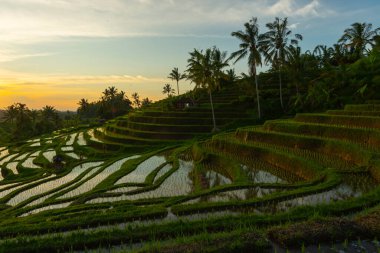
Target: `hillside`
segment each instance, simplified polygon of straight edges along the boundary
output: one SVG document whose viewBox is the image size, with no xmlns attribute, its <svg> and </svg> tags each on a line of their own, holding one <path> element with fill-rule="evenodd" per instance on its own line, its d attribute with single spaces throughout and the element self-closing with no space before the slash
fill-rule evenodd
<svg viewBox="0 0 380 253">
<path fill-rule="evenodd" d="M 153 104 L 146 108 L 132 112 L 127 115 L 116 118 L 101 128 L 95 129 L 94 136 L 102 142 L 101 147 L 105 147 L 114 150 L 122 148 L 127 149 L 130 147 L 134 149 L 141 147 L 142 148 L 152 145 L 160 146 L 171 145 L 183 141 L 200 139 L 205 138 L 210 136 L 213 130 L 213 123 L 212 112 L 207 92 L 202 91 L 195 96 L 192 93 L 163 100 Z M 255 117 L 251 110 L 253 100 L 249 101 L 250 98 L 242 98 L 243 93 L 239 90 L 224 89 L 213 94 L 213 101 L 216 123 L 218 130 L 224 130 L 232 127 L 240 122 L 252 123 L 256 121 Z M 99 143 L 91 142 L 95 146 Z"/>
<path fill-rule="evenodd" d="M 151 252 L 151 242 L 163 252 L 182 252 L 184 247 L 191 253 L 207 248 L 212 252 L 250 251 L 273 252 L 272 243 L 279 245 L 278 251 L 293 247 L 300 248 L 316 242 L 330 244 L 359 238 L 370 242 L 368 247 L 377 247 L 370 240 L 379 238 L 380 192 L 380 162 L 378 154 L 380 149 L 380 104 L 370 100 L 367 104 L 346 106 L 344 110 L 333 110 L 316 114 L 297 114 L 294 118 L 266 121 L 263 125 L 242 127 L 230 132 L 222 132 L 209 138 L 209 133 L 199 131 L 200 141 L 170 142 L 170 139 L 155 139 L 151 132 L 162 134 L 163 118 L 168 118 L 171 126 L 176 119 L 187 119 L 192 129 L 191 120 L 204 121 L 204 126 L 210 127 L 207 117 L 201 117 L 204 108 L 201 103 L 195 111 L 171 113 L 149 109 L 129 115 L 135 125 L 141 127 L 137 119 L 156 120 L 149 124 L 161 126 L 150 131 L 145 144 L 113 142 L 105 138 L 107 131 L 132 127 L 127 118 L 123 117 L 107 124 L 104 136 L 91 129 L 62 131 L 31 140 L 19 146 L 0 148 L 1 179 L 0 184 L 0 234 L 2 238 L 34 238 L 26 244 L 13 240 L 0 244 L 0 251 L 9 252 L 45 252 L 53 250 L 130 249 L 136 243 L 143 246 L 138 252 Z M 237 115 L 224 109 L 226 119 L 241 119 Z M 175 135 L 188 132 L 178 127 L 168 130 Z M 114 143 L 118 148 L 108 153 L 110 143 Z M 132 140 L 131 135 L 123 132 L 123 139 Z M 57 154 L 64 162 L 52 162 Z M 308 226 L 309 233 L 297 233 Z M 91 229 L 91 236 L 82 235 Z M 71 231 L 65 237 L 61 231 Z"/>
</svg>

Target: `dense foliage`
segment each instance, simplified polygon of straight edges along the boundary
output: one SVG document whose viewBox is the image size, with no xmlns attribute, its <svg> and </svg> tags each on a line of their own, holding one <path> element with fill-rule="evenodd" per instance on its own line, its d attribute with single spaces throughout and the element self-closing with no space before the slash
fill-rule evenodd
<svg viewBox="0 0 380 253">
<path fill-rule="evenodd" d="M 15 103 L 15 104 L 8 106 L 4 112 L 3 119 L 1 126 L 2 130 L 7 132 L 7 136 L 1 141 L 5 142 L 16 141 L 32 137 L 33 136 L 51 132 L 62 127 L 67 126 L 67 122 L 71 119 L 73 115 L 70 112 L 65 115 L 59 112 L 52 106 L 46 106 L 39 110 L 30 110 L 26 104 L 19 103 Z"/>
</svg>

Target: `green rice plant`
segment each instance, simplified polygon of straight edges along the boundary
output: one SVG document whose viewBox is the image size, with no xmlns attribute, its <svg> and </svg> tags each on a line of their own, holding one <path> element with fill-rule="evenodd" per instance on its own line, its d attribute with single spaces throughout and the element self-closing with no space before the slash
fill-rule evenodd
<svg viewBox="0 0 380 253">
<path fill-rule="evenodd" d="M 380 128 L 380 117 L 357 116 L 332 115 L 322 114 L 309 114 L 304 113 L 300 114 L 297 114 L 294 119 L 299 122 L 304 122 L 324 124 L 335 125 L 342 125 L 350 127 L 369 128 Z"/>
<path fill-rule="evenodd" d="M 354 105 L 346 105 L 344 108 L 344 110 L 351 111 L 379 111 L 380 109 L 380 105 L 376 104 L 356 104 Z"/>
<path fill-rule="evenodd" d="M 290 134 L 274 132 L 268 132 L 258 128 L 248 132 L 244 132 L 244 139 L 247 143 L 249 141 L 256 142 L 260 142 L 269 143 L 273 145 L 285 146 L 291 148 L 299 149 L 303 149 L 316 152 L 321 153 L 328 155 L 333 154 L 344 160 L 352 161 L 359 164 L 363 164 L 367 163 L 371 159 L 372 155 L 371 153 L 361 149 L 359 146 L 345 142 L 316 137 L 303 136 L 296 134 Z M 241 135 L 238 129 L 237 134 L 237 138 L 241 138 Z"/>
<path fill-rule="evenodd" d="M 300 157 L 280 152 L 280 151 L 255 146 L 247 144 L 243 144 L 233 140 L 222 140 L 218 138 L 214 138 L 211 143 L 213 147 L 225 153 L 232 153 L 238 154 L 241 156 L 252 156 L 257 159 L 261 159 L 273 165 L 295 174 L 296 174 L 302 178 L 311 179 L 315 177 L 320 171 L 321 173 L 323 169 L 317 165 L 309 162 Z"/>
<path fill-rule="evenodd" d="M 332 115 L 339 115 L 356 116 L 370 116 L 379 117 L 380 115 L 380 111 L 365 111 L 359 110 L 355 111 L 343 110 L 329 110 L 325 113 Z"/>
<path fill-rule="evenodd" d="M 341 126 L 319 124 L 315 123 L 307 123 L 292 121 L 276 120 L 278 121 L 268 121 L 264 124 L 263 128 L 268 131 L 282 132 L 286 133 L 295 134 L 310 135 L 320 137 L 336 139 L 348 141 L 353 142 L 363 147 L 367 148 L 378 149 L 380 146 L 380 132 L 376 130 Z M 251 130 L 244 128 L 239 131 L 247 130 L 245 131 Z"/>
</svg>

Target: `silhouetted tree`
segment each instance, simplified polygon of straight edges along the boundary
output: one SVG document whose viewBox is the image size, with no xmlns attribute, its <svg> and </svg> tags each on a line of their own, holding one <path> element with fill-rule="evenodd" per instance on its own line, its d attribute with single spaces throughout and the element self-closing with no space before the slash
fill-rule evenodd
<svg viewBox="0 0 380 253">
<path fill-rule="evenodd" d="M 252 18 L 250 21 L 244 24 L 245 28 L 244 32 L 242 31 L 232 32 L 231 36 L 238 38 L 240 41 L 239 50 L 232 53 L 230 57 L 232 59 L 236 58 L 235 63 L 244 58 L 248 56 L 248 60 L 249 74 L 254 77 L 255 83 L 256 95 L 257 103 L 258 117 L 261 118 L 260 100 L 259 93 L 259 89 L 257 75 L 257 66 L 261 66 L 262 62 L 261 61 L 261 52 L 260 54 L 261 47 L 260 45 L 262 36 L 259 35 L 259 28 L 257 22 L 257 18 Z"/>
<path fill-rule="evenodd" d="M 179 96 L 179 81 L 187 77 L 186 76 L 186 75 L 180 73 L 177 67 L 175 67 L 169 75 L 168 78 L 174 81 L 176 81 L 177 87 L 177 92 Z"/>
<path fill-rule="evenodd" d="M 281 107 L 284 108 L 283 104 L 282 87 L 282 83 L 281 70 L 282 66 L 288 59 L 290 52 L 290 45 L 297 46 L 299 41 L 302 40 L 302 36 L 299 34 L 295 34 L 295 37 L 292 39 L 289 38 L 292 33 L 288 26 L 288 22 L 287 18 L 281 19 L 276 17 L 274 22 L 265 24 L 269 30 L 262 37 L 262 44 L 266 63 L 271 62 L 273 68 L 278 70 L 279 74 L 280 97 Z"/>
<path fill-rule="evenodd" d="M 188 61 L 187 77 L 191 82 L 195 83 L 195 88 L 204 88 L 208 90 L 211 108 L 212 113 L 213 125 L 213 131 L 217 131 L 214 109 L 212 98 L 212 91 L 220 86 L 220 80 L 223 75 L 223 68 L 228 67 L 228 59 L 226 59 L 227 52 L 221 52 L 221 51 L 215 47 L 204 50 L 205 52 L 194 49 L 194 51 L 190 53 L 190 58 Z"/>
<path fill-rule="evenodd" d="M 171 86 L 170 84 L 166 84 L 163 86 L 163 90 L 162 92 L 163 94 L 167 94 L 168 97 L 171 97 L 175 92 L 175 91 Z"/>
<path fill-rule="evenodd" d="M 338 42 L 344 43 L 346 47 L 350 48 L 357 58 L 361 57 L 369 51 L 367 48 L 368 45 L 374 46 L 374 39 L 376 35 L 380 32 L 380 28 L 372 29 L 372 24 L 368 23 L 359 23 L 357 22 L 352 24 L 350 28 L 345 29 L 343 35 Z"/>
</svg>

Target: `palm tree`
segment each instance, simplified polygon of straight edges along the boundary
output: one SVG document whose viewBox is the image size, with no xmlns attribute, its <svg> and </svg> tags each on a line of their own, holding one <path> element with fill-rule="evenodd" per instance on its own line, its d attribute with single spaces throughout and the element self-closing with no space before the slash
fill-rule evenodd
<svg viewBox="0 0 380 253">
<path fill-rule="evenodd" d="M 56 118 L 57 116 L 57 110 L 52 106 L 47 105 L 42 108 L 42 115 L 44 119 L 49 120 L 47 119 L 52 119 L 52 120 Z"/>
<path fill-rule="evenodd" d="M 105 103 L 107 108 L 108 106 L 111 110 L 112 118 L 114 118 L 117 111 L 116 104 L 117 101 L 116 100 L 118 94 L 118 90 L 116 87 L 112 86 L 110 87 L 108 87 L 103 93 L 102 101 L 104 105 Z"/>
<path fill-rule="evenodd" d="M 133 99 L 133 104 L 134 104 L 136 108 L 140 108 L 141 107 L 141 103 L 139 95 L 136 91 L 135 93 L 134 93 L 131 95 Z"/>
<path fill-rule="evenodd" d="M 292 31 L 288 27 L 288 22 L 287 18 L 281 19 L 276 17 L 274 23 L 267 23 L 266 26 L 269 30 L 269 31 L 262 35 L 262 44 L 266 63 L 271 62 L 273 67 L 278 69 L 279 73 L 280 99 L 282 109 L 283 108 L 282 85 L 281 66 L 288 60 L 289 54 L 289 46 L 292 45 L 297 46 L 299 40 L 302 40 L 302 36 L 299 34 L 295 34 L 295 38 L 289 40 L 289 36 L 291 35 Z"/>
<path fill-rule="evenodd" d="M 167 96 L 169 97 L 173 96 L 171 95 L 175 93 L 175 91 L 171 86 L 170 84 L 165 84 L 163 88 L 163 89 L 162 93 L 165 94 L 169 95 Z"/>
<path fill-rule="evenodd" d="M 78 104 L 80 107 L 80 109 L 81 107 L 84 111 L 86 107 L 87 108 L 89 104 L 88 100 L 84 98 L 82 98 L 78 103 Z"/>
<path fill-rule="evenodd" d="M 234 69 L 230 69 L 226 71 L 226 80 L 231 83 L 232 83 L 236 82 L 239 78 L 239 76 L 237 76 Z"/>
<path fill-rule="evenodd" d="M 222 69 L 228 66 L 228 59 L 226 59 L 227 52 L 221 52 L 221 51 L 215 47 L 205 50 L 205 52 L 194 49 L 194 51 L 190 53 L 190 58 L 188 61 L 187 78 L 195 83 L 195 88 L 204 88 L 208 90 L 211 108 L 212 113 L 213 125 L 213 131 L 217 131 L 214 108 L 212 98 L 212 91 L 217 88 L 220 84 L 220 80 L 223 75 Z"/>
<path fill-rule="evenodd" d="M 152 104 L 152 100 L 151 100 L 147 97 L 143 99 L 141 103 L 141 106 L 143 107 L 150 106 L 148 105 Z"/>
<path fill-rule="evenodd" d="M 15 103 L 14 105 L 11 105 L 6 108 L 4 116 L 5 121 L 8 122 L 13 123 L 15 118 L 17 117 L 17 111 Z"/>
<path fill-rule="evenodd" d="M 77 113 L 80 115 L 86 115 L 86 114 L 88 111 L 90 105 L 89 104 L 88 100 L 83 98 L 77 103 L 79 106 L 78 110 L 77 108 Z"/>
<path fill-rule="evenodd" d="M 248 56 L 249 73 L 251 77 L 255 77 L 256 96 L 257 102 L 258 113 L 258 117 L 261 118 L 261 113 L 260 104 L 258 83 L 257 74 L 257 69 L 256 67 L 262 64 L 261 60 L 260 47 L 260 41 L 259 28 L 257 22 L 257 18 L 254 17 L 248 22 L 244 24 L 245 28 L 245 32 L 241 31 L 232 32 L 231 35 L 239 39 L 241 43 L 239 44 L 240 49 L 237 51 L 232 53 L 230 59 L 237 58 L 234 63 L 235 63 L 244 58 Z"/>
<path fill-rule="evenodd" d="M 290 46 L 290 50 L 289 51 L 290 53 L 287 65 L 291 79 L 295 85 L 296 87 L 297 96 L 298 98 L 300 94 L 299 90 L 299 86 L 303 83 L 304 75 L 305 75 L 307 62 L 309 58 L 307 57 L 312 57 L 312 59 L 316 59 L 312 56 L 310 56 L 306 54 L 302 54 L 301 52 L 301 48 L 299 47 Z"/>
<path fill-rule="evenodd" d="M 331 61 L 334 51 L 334 49 L 325 45 L 318 45 L 314 48 L 313 52 L 313 56 L 314 56 L 318 59 L 319 63 L 319 67 L 325 67 L 329 65 Z"/>
<path fill-rule="evenodd" d="M 347 47 L 341 44 L 334 44 L 332 48 L 331 47 L 331 52 L 332 56 L 331 57 L 331 61 L 332 65 L 337 66 L 338 66 L 352 62 L 350 58 L 351 58 L 352 54 L 351 55 L 347 48 Z"/>
<path fill-rule="evenodd" d="M 112 86 L 110 87 L 108 87 L 103 93 L 104 96 L 102 97 L 104 101 L 105 100 L 111 100 L 117 95 L 118 91 L 116 87 Z"/>
<path fill-rule="evenodd" d="M 16 138 L 17 138 L 19 134 L 24 134 L 30 130 L 32 125 L 30 119 L 30 111 L 26 104 L 19 103 L 15 103 L 12 108 L 13 112 L 13 117 L 15 117 L 11 120 L 13 123 L 13 119 L 16 119 L 15 123 L 14 134 Z"/>
<path fill-rule="evenodd" d="M 344 33 L 340 39 L 339 42 L 343 43 L 353 51 L 358 57 L 362 57 L 367 50 L 366 48 L 368 44 L 369 45 L 374 46 L 374 37 L 380 32 L 380 28 L 372 29 L 372 24 L 368 23 L 360 23 L 356 22 L 351 25 L 351 27 L 344 30 Z"/>
<path fill-rule="evenodd" d="M 169 75 L 168 78 L 174 81 L 175 80 L 177 84 L 177 92 L 179 96 L 179 81 L 187 77 L 186 76 L 186 75 L 180 73 L 177 67 L 175 67 Z"/>
<path fill-rule="evenodd" d="M 29 114 L 30 110 L 29 109 L 26 105 L 27 104 L 17 103 L 16 102 L 15 108 L 17 112 L 17 114 L 16 119 L 18 124 L 22 124 L 25 123 L 25 120 L 29 119 Z"/>
<path fill-rule="evenodd" d="M 30 112 L 30 116 L 33 124 L 34 126 L 36 122 L 39 115 L 39 111 L 34 109 L 33 108 Z"/>
</svg>

